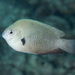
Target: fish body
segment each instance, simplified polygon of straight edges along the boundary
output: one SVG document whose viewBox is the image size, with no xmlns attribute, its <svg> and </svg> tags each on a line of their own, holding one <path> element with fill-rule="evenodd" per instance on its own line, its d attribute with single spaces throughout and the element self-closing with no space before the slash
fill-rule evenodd
<svg viewBox="0 0 75 75">
<path fill-rule="evenodd" d="M 10 46 L 17 51 L 22 52 L 28 53 L 39 54 L 51 54 L 60 53 L 63 51 L 59 49 L 65 49 L 63 50 L 70 53 L 74 53 L 74 49 L 71 50 L 73 51 L 67 50 L 69 49 L 70 46 L 71 47 L 71 44 L 68 45 L 69 47 L 65 46 L 67 45 L 67 42 L 70 43 L 68 42 L 72 42 L 72 47 L 75 48 L 75 47 L 73 47 L 75 44 L 75 40 L 69 40 L 61 39 L 61 36 L 62 38 L 65 34 L 65 33 L 58 29 L 45 24 L 34 20 L 26 19 L 22 19 L 17 21 L 7 28 L 5 30 L 2 35 L 5 40 L 6 40 L 9 45 Z"/>
</svg>

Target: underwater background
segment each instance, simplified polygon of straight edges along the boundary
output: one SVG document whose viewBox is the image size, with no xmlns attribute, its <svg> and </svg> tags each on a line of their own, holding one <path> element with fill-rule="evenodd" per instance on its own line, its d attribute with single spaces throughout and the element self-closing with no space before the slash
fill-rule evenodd
<svg viewBox="0 0 75 75">
<path fill-rule="evenodd" d="M 3 39 L 1 35 L 5 28 L 6 28 L 16 21 L 17 20 L 24 18 L 28 19 L 32 19 L 48 24 L 57 28 L 65 32 L 66 34 L 64 38 L 71 39 L 75 39 L 75 0 L 0 0 L 0 75 L 75 75 L 75 56 L 74 54 L 70 54 L 65 52 L 64 54 L 57 54 L 41 55 L 36 55 L 24 53 L 21 53 L 14 50 L 10 47 L 8 45 L 4 39 Z"/>
</svg>

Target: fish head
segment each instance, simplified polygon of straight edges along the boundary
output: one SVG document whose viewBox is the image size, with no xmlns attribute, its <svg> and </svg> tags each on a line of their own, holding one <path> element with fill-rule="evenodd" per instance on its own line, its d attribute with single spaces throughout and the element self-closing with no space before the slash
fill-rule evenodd
<svg viewBox="0 0 75 75">
<path fill-rule="evenodd" d="M 22 45 L 21 38 L 22 40 L 22 36 L 21 31 L 19 25 L 18 26 L 13 24 L 14 25 L 12 25 L 5 29 L 3 33 L 2 32 L 2 37 L 5 39 L 9 46 L 11 46 L 13 49 L 18 50 L 19 50 L 21 45 Z"/>
<path fill-rule="evenodd" d="M 13 28 L 8 27 L 7 30 L 6 28 L 2 34 L 2 36 L 7 42 L 7 40 L 11 40 L 14 36 L 15 34 L 15 30 L 14 32 Z"/>
<path fill-rule="evenodd" d="M 4 30 L 3 34 L 2 32 L 2 36 L 7 42 L 7 40 L 11 40 L 15 38 L 16 37 L 17 38 L 19 34 L 20 36 L 20 28 L 18 26 L 12 25 L 10 26 Z"/>
</svg>

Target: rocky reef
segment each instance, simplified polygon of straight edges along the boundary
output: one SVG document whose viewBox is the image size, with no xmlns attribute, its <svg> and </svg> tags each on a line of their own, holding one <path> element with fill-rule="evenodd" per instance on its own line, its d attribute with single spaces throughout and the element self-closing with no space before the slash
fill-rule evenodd
<svg viewBox="0 0 75 75">
<path fill-rule="evenodd" d="M 64 38 L 73 39 L 75 39 L 75 0 L 0 0 L 0 75 L 75 75 L 75 55 L 74 55 L 67 53 L 62 54 L 40 55 L 36 55 L 23 53 L 17 52 L 9 47 L 5 41 L 2 37 L 1 35 L 5 28 L 9 26 L 17 20 L 24 18 L 37 20 L 39 21 L 47 24 L 58 28 L 65 32 L 66 34 Z"/>
</svg>

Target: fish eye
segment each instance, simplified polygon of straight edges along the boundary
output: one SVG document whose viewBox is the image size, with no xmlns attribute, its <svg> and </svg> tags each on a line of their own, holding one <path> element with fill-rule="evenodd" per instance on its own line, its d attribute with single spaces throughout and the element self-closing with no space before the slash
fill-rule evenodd
<svg viewBox="0 0 75 75">
<path fill-rule="evenodd" d="M 9 34 L 13 34 L 13 33 L 12 29 L 9 33 Z"/>
</svg>

